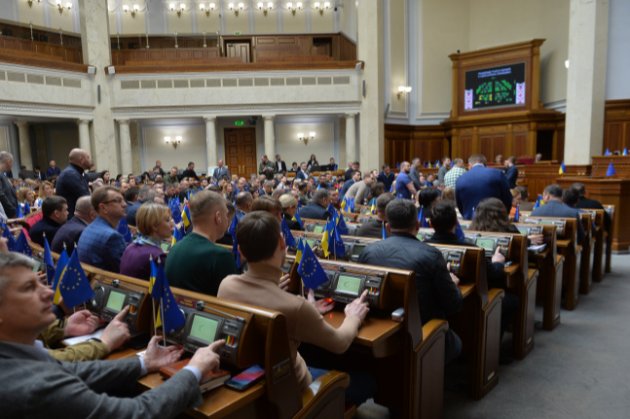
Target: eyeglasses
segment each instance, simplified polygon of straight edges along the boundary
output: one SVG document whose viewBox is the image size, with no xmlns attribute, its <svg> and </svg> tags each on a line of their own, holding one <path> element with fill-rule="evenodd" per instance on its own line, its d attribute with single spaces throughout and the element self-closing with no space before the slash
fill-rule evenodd
<svg viewBox="0 0 630 419">
<path fill-rule="evenodd" d="M 120 197 L 106 201 L 101 202 L 104 204 L 116 203 L 120 203 L 119 204 L 123 202 L 123 198 L 121 197 Z"/>
</svg>

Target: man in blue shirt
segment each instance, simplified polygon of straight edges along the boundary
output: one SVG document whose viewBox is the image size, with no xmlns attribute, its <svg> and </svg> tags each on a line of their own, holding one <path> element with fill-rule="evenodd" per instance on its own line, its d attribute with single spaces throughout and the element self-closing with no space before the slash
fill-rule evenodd
<svg viewBox="0 0 630 419">
<path fill-rule="evenodd" d="M 93 192 L 92 199 L 92 204 L 98 215 L 94 221 L 82 233 L 77 246 L 80 261 L 108 271 L 118 273 L 120 260 L 126 246 L 124 237 L 116 230 L 120 220 L 126 216 L 125 210 L 126 204 L 123 197 L 117 189 L 112 187 L 102 187 Z"/>
<path fill-rule="evenodd" d="M 396 184 L 395 188 L 396 194 L 396 198 L 412 199 L 415 197 L 416 191 L 414 184 L 412 180 L 409 175 L 411 167 L 409 162 L 405 161 L 400 164 L 400 172 L 396 180 Z"/>
</svg>

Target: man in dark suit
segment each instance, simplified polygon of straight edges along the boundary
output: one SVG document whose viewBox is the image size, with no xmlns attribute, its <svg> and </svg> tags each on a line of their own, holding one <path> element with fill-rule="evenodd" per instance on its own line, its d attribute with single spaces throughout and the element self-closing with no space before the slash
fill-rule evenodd
<svg viewBox="0 0 630 419">
<path fill-rule="evenodd" d="M 68 208 L 66 200 L 62 197 L 54 195 L 53 196 L 45 198 L 42 204 L 42 208 L 43 218 L 32 226 L 29 232 L 32 241 L 44 247 L 44 234 L 50 245 L 53 240 L 57 232 L 64 223 L 66 223 L 68 215 Z"/>
<path fill-rule="evenodd" d="M 11 169 L 13 162 L 13 155 L 3 150 L 0 154 L 0 202 L 6 214 L 7 218 L 15 218 L 17 215 L 18 202 L 15 190 L 7 175 L 7 174 Z"/>
<path fill-rule="evenodd" d="M 508 183 L 510 189 L 516 188 L 516 184 L 518 177 L 518 173 L 519 175 L 518 169 L 515 164 L 516 160 L 514 156 L 509 156 L 505 161 L 505 176 Z"/>
<path fill-rule="evenodd" d="M 316 190 L 311 200 L 308 204 L 301 208 L 299 215 L 301 219 L 305 218 L 326 220 L 329 215 L 327 208 L 330 201 L 328 189 L 323 189 Z"/>
<path fill-rule="evenodd" d="M 383 239 L 383 226 L 386 221 L 386 206 L 394 199 L 394 195 L 390 193 L 383 193 L 377 198 L 376 203 L 377 219 L 372 218 L 361 225 L 357 230 L 356 236 L 376 238 Z"/>
<path fill-rule="evenodd" d="M 184 178 L 194 178 L 195 180 L 199 180 L 199 179 L 194 169 L 195 165 L 195 163 L 191 161 L 192 162 L 189 162 L 187 167 L 182 173 L 180 180 Z"/>
<path fill-rule="evenodd" d="M 287 167 L 285 161 L 283 161 L 280 155 L 276 153 L 275 160 L 276 158 L 275 165 L 275 173 L 281 173 L 285 175 L 287 171 Z"/>
<path fill-rule="evenodd" d="M 61 173 L 57 179 L 56 186 L 56 194 L 65 198 L 68 204 L 69 218 L 73 216 L 77 199 L 82 196 L 90 195 L 90 192 L 87 179 L 84 172 L 92 167 L 91 155 L 87 151 L 76 148 L 70 151 L 69 158 L 69 164 Z"/>
<path fill-rule="evenodd" d="M 56 161 L 52 159 L 49 163 L 49 166 L 46 171 L 46 179 L 50 179 L 59 176 L 61 172 L 60 168 L 56 165 Z"/>
<path fill-rule="evenodd" d="M 51 242 L 51 250 L 60 254 L 65 245 L 68 254 L 71 254 L 83 231 L 96 217 L 97 215 L 92 205 L 90 196 L 83 196 L 78 199 L 75 208 L 75 216 L 60 227 Z"/>
<path fill-rule="evenodd" d="M 551 184 L 546 187 L 543 192 L 543 198 L 544 204 L 530 212 L 532 216 L 541 216 L 556 217 L 575 218 L 577 222 L 578 244 L 582 243 L 585 234 L 580 219 L 579 210 L 570 207 L 563 202 L 563 190 L 558 184 Z"/>
<path fill-rule="evenodd" d="M 1 253 L 0 258 L 0 370 L 7 385 L 0 386 L 0 403 L 3 407 L 3 417 L 139 417 L 148 418 L 175 417 L 186 409 L 199 405 L 202 400 L 198 383 L 203 375 L 219 368 L 219 351 L 224 342 L 218 341 L 198 350 L 184 369 L 156 388 L 136 397 L 116 397 L 111 394 L 120 394 L 135 387 L 138 378 L 148 373 L 157 372 L 159 368 L 174 362 L 181 356 L 182 350 L 173 346 L 161 347 L 157 335 L 151 340 L 144 355 L 111 361 L 56 362 L 36 339 L 56 318 L 52 308 L 53 289 L 40 282 L 30 259 L 18 253 Z M 124 341 L 128 334 L 120 333 L 111 338 Z"/>
<path fill-rule="evenodd" d="M 474 154 L 468 158 L 469 171 L 461 175 L 457 180 L 455 188 L 457 206 L 464 219 L 469 220 L 473 219 L 474 209 L 483 199 L 491 197 L 497 198 L 503 202 L 509 214 L 512 202 L 512 197 L 509 186 L 505 177 L 501 171 L 485 167 L 486 159 L 484 155 L 480 154 Z"/>
<path fill-rule="evenodd" d="M 603 205 L 599 201 L 587 198 L 586 199 L 585 192 L 585 184 L 577 182 L 573 184 L 572 183 L 571 188 L 575 190 L 579 197 L 575 207 L 579 209 L 604 209 Z M 604 213 L 604 226 L 607 231 L 610 231 L 611 225 L 611 220 L 610 215 L 606 210 Z"/>
<path fill-rule="evenodd" d="M 225 179 L 229 181 L 231 177 L 229 169 L 225 166 L 223 160 L 218 160 L 217 166 L 214 170 L 212 175 L 217 181 L 217 182 L 221 179 Z"/>
<path fill-rule="evenodd" d="M 391 170 L 389 165 L 385 164 L 384 166 L 383 164 L 382 170 L 379 174 L 377 178 L 377 181 L 383 183 L 385 191 L 390 192 L 391 190 L 392 185 L 395 179 L 395 175 L 394 174 Z"/>
</svg>

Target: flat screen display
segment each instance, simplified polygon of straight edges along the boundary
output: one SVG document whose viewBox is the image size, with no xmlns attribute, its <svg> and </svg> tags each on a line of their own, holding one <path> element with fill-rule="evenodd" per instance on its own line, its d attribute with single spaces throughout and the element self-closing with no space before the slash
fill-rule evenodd
<svg viewBox="0 0 630 419">
<path fill-rule="evenodd" d="M 520 233 L 524 235 L 528 235 L 529 233 L 529 228 L 520 226 L 518 227 L 517 227 Z"/>
<path fill-rule="evenodd" d="M 107 309 L 114 312 L 120 312 L 123 307 L 126 295 L 124 293 L 112 290 L 110 291 L 106 305 Z"/>
<path fill-rule="evenodd" d="M 495 240 L 490 238 L 477 238 L 475 242 L 477 246 L 479 246 L 488 251 L 494 251 L 496 244 Z"/>
<path fill-rule="evenodd" d="M 514 105 L 525 105 L 526 99 L 525 63 L 514 64 L 469 71 L 465 72 L 464 106 L 464 110 L 476 110 L 485 108 L 511 106 Z"/>
<path fill-rule="evenodd" d="M 340 293 L 358 296 L 361 285 L 361 278 L 359 277 L 341 274 L 340 274 L 335 291 Z"/>
<path fill-rule="evenodd" d="M 352 254 L 355 256 L 359 256 L 364 249 L 365 249 L 365 245 L 354 244 L 353 250 Z"/>
<path fill-rule="evenodd" d="M 315 225 L 313 229 L 313 232 L 316 233 L 323 233 L 324 229 L 324 226 L 320 225 Z"/>
<path fill-rule="evenodd" d="M 206 344 L 209 344 L 215 340 L 215 338 L 218 326 L 218 321 L 214 319 L 199 315 L 194 315 L 189 335 L 196 340 L 200 341 Z"/>
</svg>

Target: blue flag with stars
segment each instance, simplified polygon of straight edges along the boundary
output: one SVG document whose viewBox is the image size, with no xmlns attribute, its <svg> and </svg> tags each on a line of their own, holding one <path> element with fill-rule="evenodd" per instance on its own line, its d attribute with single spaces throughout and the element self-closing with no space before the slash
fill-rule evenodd
<svg viewBox="0 0 630 419">
<path fill-rule="evenodd" d="M 162 265 L 151 260 L 151 271 L 155 273 L 155 281 L 151 290 L 152 298 L 158 301 L 161 307 L 160 311 L 163 330 L 170 334 L 182 328 L 185 324 L 185 318 L 179 307 L 171 290 Z"/>
<path fill-rule="evenodd" d="M 424 228 L 429 227 L 429 224 L 427 223 L 424 211 L 424 207 L 421 207 L 418 213 L 418 222 L 419 222 L 421 227 Z"/>
<path fill-rule="evenodd" d="M 5 237 L 7 240 L 7 244 L 9 251 L 17 251 L 16 249 L 17 245 L 15 237 L 14 237 L 9 228 L 6 224 L 2 224 L 3 234 L 2 232 L 2 237 Z"/>
<path fill-rule="evenodd" d="M 22 230 L 16 241 L 15 250 L 15 251 L 23 254 L 27 256 L 32 257 L 32 250 L 25 235 L 24 230 Z"/>
<path fill-rule="evenodd" d="M 49 243 L 44 233 L 44 253 L 43 257 L 46 268 L 46 275 L 47 282 L 50 286 L 55 276 L 55 265 L 52 256 Z"/>
<path fill-rule="evenodd" d="M 283 236 L 284 236 L 285 242 L 288 247 L 295 247 L 296 245 L 296 241 L 293 235 L 292 234 L 287 222 L 285 218 L 282 218 L 281 224 L 281 228 Z"/>
<path fill-rule="evenodd" d="M 327 281 L 327 276 L 315 255 L 307 242 L 305 242 L 302 257 L 297 270 L 305 286 L 310 289 L 316 289 Z"/>
<path fill-rule="evenodd" d="M 228 229 L 228 233 L 231 235 L 233 243 L 232 252 L 234 256 L 237 269 L 240 270 L 242 266 L 241 264 L 240 253 L 238 250 L 238 243 L 236 233 L 238 225 L 238 217 L 235 215 L 232 220 L 231 224 Z"/>
<path fill-rule="evenodd" d="M 349 230 L 345 221 L 343 214 L 340 214 L 338 220 L 337 224 L 337 228 L 340 234 L 344 235 L 348 235 L 349 231 Z"/>
<path fill-rule="evenodd" d="M 59 290 L 65 305 L 69 308 L 79 305 L 92 298 L 94 293 L 84 271 L 80 264 L 76 248 L 70 257 L 68 263 L 62 271 L 59 281 Z"/>
<path fill-rule="evenodd" d="M 177 196 L 173 196 L 169 201 L 169 205 L 168 205 L 171 212 L 171 215 L 175 224 L 178 224 L 182 222 L 181 210 L 180 205 L 179 197 Z"/>
<path fill-rule="evenodd" d="M 129 226 L 125 217 L 120 220 L 118 225 L 117 230 L 123 237 L 125 241 L 125 243 L 129 244 L 132 240 L 132 237 L 131 232 Z"/>
</svg>

